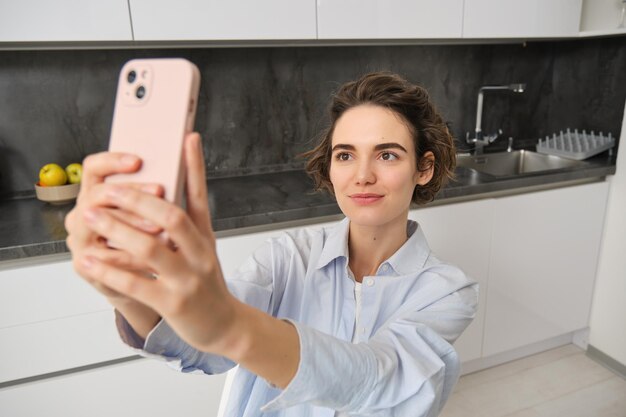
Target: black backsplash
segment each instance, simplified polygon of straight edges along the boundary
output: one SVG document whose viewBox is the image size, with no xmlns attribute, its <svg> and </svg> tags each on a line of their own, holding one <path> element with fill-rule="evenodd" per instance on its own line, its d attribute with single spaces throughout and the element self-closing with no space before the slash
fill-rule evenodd
<svg viewBox="0 0 626 417">
<path fill-rule="evenodd" d="M 619 134 L 626 95 L 626 37 L 619 37 L 512 44 L 456 45 L 239 48 L 41 51 L 0 51 L 0 199 L 31 193 L 40 167 L 53 161 L 63 165 L 82 160 L 87 154 L 107 149 L 118 73 L 123 63 L 132 58 L 181 56 L 193 61 L 203 73 L 196 127 L 203 137 L 209 177 L 296 167 L 303 163 L 295 157 L 313 145 L 316 135 L 326 124 L 326 107 L 331 93 L 344 82 L 371 71 L 386 70 L 396 72 L 427 88 L 457 137 L 464 138 L 465 132 L 474 130 L 477 92 L 481 85 L 527 83 L 526 93 L 518 95 L 498 93 L 484 95 L 483 131 L 489 133 L 502 128 L 505 137 L 514 136 L 516 147 L 532 147 L 538 138 L 568 127 Z M 502 150 L 508 145 L 505 138 L 490 146 L 490 150 Z"/>
</svg>

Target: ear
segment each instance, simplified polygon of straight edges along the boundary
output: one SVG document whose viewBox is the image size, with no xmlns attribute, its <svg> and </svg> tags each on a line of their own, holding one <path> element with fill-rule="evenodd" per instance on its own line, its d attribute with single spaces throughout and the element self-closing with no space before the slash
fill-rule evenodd
<svg viewBox="0 0 626 417">
<path fill-rule="evenodd" d="M 416 185 L 425 185 L 432 179 L 434 172 L 434 168 L 435 158 L 434 154 L 430 151 L 429 151 L 424 154 L 420 166 L 428 168 L 423 171 L 417 171 L 415 175 L 415 181 Z"/>
</svg>

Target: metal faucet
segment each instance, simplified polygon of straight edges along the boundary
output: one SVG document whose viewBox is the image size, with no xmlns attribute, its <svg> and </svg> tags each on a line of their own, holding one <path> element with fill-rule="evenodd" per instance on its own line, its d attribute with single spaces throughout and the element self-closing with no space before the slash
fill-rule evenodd
<svg viewBox="0 0 626 417">
<path fill-rule="evenodd" d="M 523 93 L 527 84 L 519 83 L 515 84 L 491 86 L 482 86 L 479 90 L 477 103 L 476 124 L 475 135 L 472 139 L 469 132 L 466 133 L 466 142 L 469 144 L 474 144 L 475 148 L 474 155 L 479 155 L 483 154 L 483 148 L 493 142 L 502 134 L 502 130 L 498 128 L 498 132 L 490 135 L 484 135 L 481 128 L 482 120 L 483 96 L 485 91 L 511 91 L 515 93 Z"/>
</svg>

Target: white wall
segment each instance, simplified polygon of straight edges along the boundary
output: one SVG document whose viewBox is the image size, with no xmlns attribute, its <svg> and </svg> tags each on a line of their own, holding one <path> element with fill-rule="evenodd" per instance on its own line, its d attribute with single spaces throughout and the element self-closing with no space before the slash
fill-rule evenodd
<svg viewBox="0 0 626 417">
<path fill-rule="evenodd" d="M 626 365 L 626 110 L 621 133 L 621 146 L 618 155 L 616 174 L 609 179 L 610 185 L 603 237 L 601 245 L 590 323 L 590 336 L 589 343 L 594 347 L 622 364 Z"/>
</svg>

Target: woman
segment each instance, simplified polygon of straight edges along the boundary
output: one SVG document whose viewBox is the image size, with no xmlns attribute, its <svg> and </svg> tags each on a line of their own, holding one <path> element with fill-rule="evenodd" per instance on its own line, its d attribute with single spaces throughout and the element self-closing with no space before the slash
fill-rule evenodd
<svg viewBox="0 0 626 417">
<path fill-rule="evenodd" d="M 319 188 L 332 192 L 346 218 L 330 229 L 304 229 L 269 240 L 230 277 L 222 277 L 210 220 L 201 143 L 198 134 L 190 134 L 185 141 L 185 161 L 188 171 L 186 212 L 160 198 L 162 191 L 158 185 L 114 185 L 102 183 L 106 175 L 137 170 L 141 162 L 131 155 L 103 153 L 86 158 L 83 185 L 76 207 L 67 217 L 68 242 L 76 271 L 106 296 L 116 309 L 118 329 L 123 340 L 146 356 L 157 355 L 175 363 L 183 371 L 200 370 L 208 374 L 221 373 L 239 364 L 226 412 L 226 416 L 259 416 L 263 411 L 275 416 L 324 416 L 345 415 L 390 416 L 435 416 L 441 410 L 459 376 L 459 361 L 452 344 L 472 320 L 477 306 L 477 285 L 454 266 L 441 262 L 432 254 L 417 223 L 408 220 L 409 204 L 430 202 L 453 171 L 456 160 L 453 139 L 425 91 L 390 73 L 373 73 L 345 85 L 334 95 L 330 108 L 331 123 L 318 146 L 308 153 L 307 170 Z M 158 235 L 164 230 L 174 244 L 164 244 Z M 112 250 L 104 242 L 113 241 L 118 250 Z"/>
</svg>

